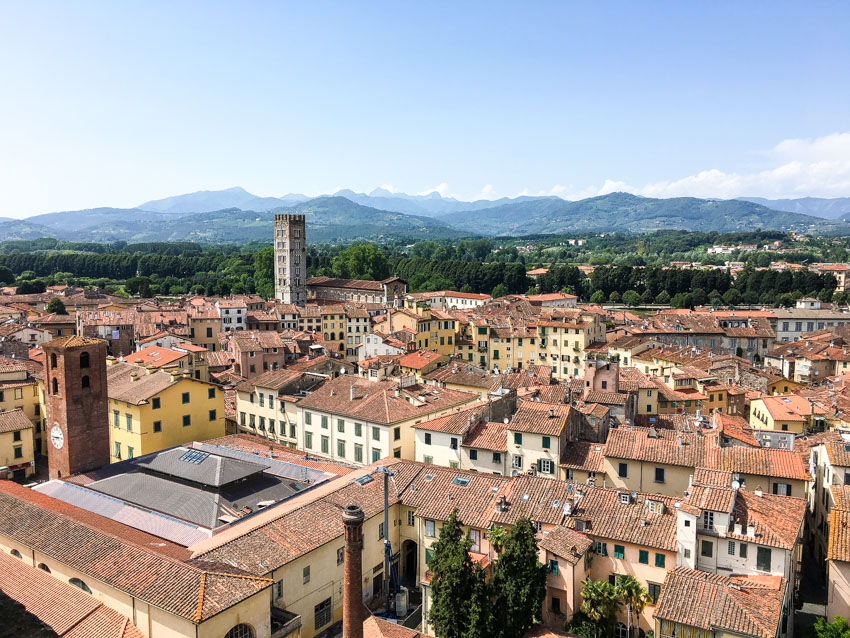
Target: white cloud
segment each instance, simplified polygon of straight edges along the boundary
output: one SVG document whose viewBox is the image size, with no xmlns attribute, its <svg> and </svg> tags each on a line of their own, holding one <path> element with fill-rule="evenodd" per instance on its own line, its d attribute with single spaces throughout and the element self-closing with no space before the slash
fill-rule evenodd
<svg viewBox="0 0 850 638">
<path fill-rule="evenodd" d="M 435 192 L 440 194 L 443 197 L 448 197 L 449 187 L 447 183 L 443 182 L 432 188 L 421 192 L 417 193 L 417 195 L 422 196 L 428 195 Z"/>
<path fill-rule="evenodd" d="M 674 180 L 660 181 L 639 186 L 633 186 L 621 181 L 607 180 L 596 194 L 604 194 L 616 191 L 624 191 L 650 197 L 671 197 L 684 196 L 730 198 L 745 196 L 761 196 L 770 198 L 825 197 L 850 196 L 850 133 L 837 133 L 814 139 L 786 139 L 764 154 L 767 160 L 774 165 L 770 168 L 753 173 L 733 173 L 714 168 Z"/>
<path fill-rule="evenodd" d="M 395 193 L 395 189 L 393 185 L 391 184 L 381 184 L 379 188 L 390 192 L 391 193 Z"/>
<path fill-rule="evenodd" d="M 498 198 L 495 194 L 495 190 L 492 184 L 486 184 L 481 190 L 476 199 L 493 200 Z"/>
</svg>

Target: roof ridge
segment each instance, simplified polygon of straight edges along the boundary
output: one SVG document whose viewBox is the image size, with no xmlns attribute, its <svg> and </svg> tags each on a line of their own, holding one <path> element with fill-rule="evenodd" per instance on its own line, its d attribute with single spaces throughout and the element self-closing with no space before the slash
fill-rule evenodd
<svg viewBox="0 0 850 638">
<path fill-rule="evenodd" d="M 199 588 L 198 602 L 197 609 L 195 617 L 195 622 L 200 622 L 202 618 L 203 614 L 202 613 L 207 573 L 202 571 L 201 576 L 201 580 Z"/>
</svg>

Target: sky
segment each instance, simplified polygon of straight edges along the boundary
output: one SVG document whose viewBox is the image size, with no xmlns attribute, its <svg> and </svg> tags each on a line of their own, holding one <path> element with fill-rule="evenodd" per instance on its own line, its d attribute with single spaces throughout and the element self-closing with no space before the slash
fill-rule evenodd
<svg viewBox="0 0 850 638">
<path fill-rule="evenodd" d="M 542 193 L 574 199 L 622 190 L 648 196 L 850 197 L 850 3 L 809 1 L 653 2 L 344 1 L 276 2 L 33 2 L 0 0 L 0 216 L 16 217 L 101 206 L 132 207 L 148 200 L 189 192 L 241 186 L 256 195 L 323 194 L 346 188 L 365 192 L 381 186 L 401 193 L 439 193 L 467 200 Z"/>
</svg>

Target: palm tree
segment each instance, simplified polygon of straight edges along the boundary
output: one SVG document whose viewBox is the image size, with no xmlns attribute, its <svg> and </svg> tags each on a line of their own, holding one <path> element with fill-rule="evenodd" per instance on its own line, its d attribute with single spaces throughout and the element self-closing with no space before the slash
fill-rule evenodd
<svg viewBox="0 0 850 638">
<path fill-rule="evenodd" d="M 636 578 L 631 575 L 626 574 L 624 575 L 617 575 L 615 585 L 616 597 L 626 606 L 628 622 L 628 636 L 631 637 L 631 628 L 633 615 L 638 616 L 649 603 L 653 602 L 647 591 Z"/>
<path fill-rule="evenodd" d="M 604 626 L 609 625 L 619 612 L 621 604 L 616 588 L 606 581 L 595 581 L 588 578 L 581 582 L 583 583 L 581 611 L 588 615 L 595 623 L 595 635 L 598 635 L 598 628 L 600 624 Z"/>
</svg>

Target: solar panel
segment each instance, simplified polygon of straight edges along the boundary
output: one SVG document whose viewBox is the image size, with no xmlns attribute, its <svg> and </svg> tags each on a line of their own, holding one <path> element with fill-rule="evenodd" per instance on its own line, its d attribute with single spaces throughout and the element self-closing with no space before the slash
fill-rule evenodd
<svg viewBox="0 0 850 638">
<path fill-rule="evenodd" d="M 180 455 L 179 460 L 189 463 L 195 464 L 199 464 L 209 456 L 208 453 L 196 450 L 189 450 L 181 456 Z"/>
</svg>

